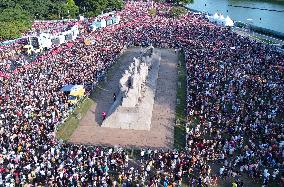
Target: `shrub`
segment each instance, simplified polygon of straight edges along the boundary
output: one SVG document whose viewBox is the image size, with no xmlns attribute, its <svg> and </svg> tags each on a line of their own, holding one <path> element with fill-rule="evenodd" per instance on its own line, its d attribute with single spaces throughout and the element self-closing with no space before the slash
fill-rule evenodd
<svg viewBox="0 0 284 187">
<path fill-rule="evenodd" d="M 157 13 L 157 10 L 154 8 L 150 8 L 148 11 L 148 13 L 151 15 L 149 16 L 155 17 Z"/>
<path fill-rule="evenodd" d="M 182 15 L 186 14 L 187 11 L 186 8 L 182 7 L 172 7 L 170 10 L 170 15 L 173 17 L 178 17 Z"/>
</svg>

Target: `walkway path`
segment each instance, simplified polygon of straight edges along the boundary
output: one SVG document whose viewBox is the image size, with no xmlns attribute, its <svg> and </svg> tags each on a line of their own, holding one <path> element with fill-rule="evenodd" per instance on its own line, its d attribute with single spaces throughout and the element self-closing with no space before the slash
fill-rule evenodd
<svg viewBox="0 0 284 187">
<path fill-rule="evenodd" d="M 233 31 L 240 35 L 245 36 L 247 36 L 255 40 L 256 38 L 257 40 L 262 42 L 264 40 L 271 42 L 271 44 L 275 44 L 284 45 L 284 40 L 282 40 L 272 37 L 262 34 L 255 32 L 247 30 L 249 29 L 244 29 L 235 27 L 234 26 Z"/>
</svg>

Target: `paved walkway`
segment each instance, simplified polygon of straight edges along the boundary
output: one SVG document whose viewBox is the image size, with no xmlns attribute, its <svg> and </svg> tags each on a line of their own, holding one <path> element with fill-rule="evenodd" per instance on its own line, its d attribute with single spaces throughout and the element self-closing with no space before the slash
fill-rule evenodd
<svg viewBox="0 0 284 187">
<path fill-rule="evenodd" d="M 127 50 L 121 58 L 119 64 L 114 66 L 114 67 L 110 72 L 110 77 L 105 85 L 100 87 L 103 88 L 97 92 L 94 97 L 95 104 L 90 109 L 85 116 L 80 122 L 79 126 L 70 138 L 70 142 L 75 143 L 102 145 L 112 145 L 132 147 L 141 147 L 164 148 L 173 148 L 174 138 L 174 123 L 175 115 L 176 97 L 177 75 L 177 68 L 178 58 L 173 50 L 165 49 L 161 49 L 161 63 L 159 71 L 159 76 L 157 82 L 157 86 L 152 121 L 150 131 L 126 130 L 118 129 L 104 128 L 99 126 L 101 123 L 101 113 L 108 110 L 111 107 L 113 99 L 112 97 L 114 92 L 118 92 L 119 79 L 120 79 L 125 69 L 127 69 L 132 61 L 133 57 L 138 56 L 140 52 L 140 48 L 132 48 Z"/>
<path fill-rule="evenodd" d="M 268 40 L 274 43 L 275 44 L 284 45 L 284 40 L 282 40 L 272 37 L 258 33 L 252 31 L 246 30 L 248 29 L 237 28 L 233 28 L 233 31 L 243 36 L 247 36 L 250 37 L 255 40 L 256 38 L 260 38 L 266 40 Z M 259 41 L 261 41 L 260 39 Z"/>
</svg>

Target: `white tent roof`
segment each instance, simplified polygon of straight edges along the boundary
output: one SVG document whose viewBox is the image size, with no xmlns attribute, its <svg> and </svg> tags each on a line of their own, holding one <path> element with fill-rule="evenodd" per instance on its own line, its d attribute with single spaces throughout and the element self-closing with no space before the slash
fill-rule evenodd
<svg viewBox="0 0 284 187">
<path fill-rule="evenodd" d="M 215 13 L 212 18 L 215 19 L 219 19 L 219 15 L 216 13 Z"/>
<path fill-rule="evenodd" d="M 233 20 L 231 18 L 230 19 L 228 15 L 225 20 L 225 26 L 234 26 Z"/>
<path fill-rule="evenodd" d="M 221 21 L 225 20 L 224 16 L 222 14 L 219 16 L 219 20 L 223 20 Z"/>
<path fill-rule="evenodd" d="M 211 21 L 213 21 L 218 23 L 219 24 L 226 26 L 233 26 L 234 24 L 232 19 L 228 16 L 225 18 L 222 14 L 218 15 L 218 13 L 216 13 L 212 16 L 205 16 Z"/>
</svg>

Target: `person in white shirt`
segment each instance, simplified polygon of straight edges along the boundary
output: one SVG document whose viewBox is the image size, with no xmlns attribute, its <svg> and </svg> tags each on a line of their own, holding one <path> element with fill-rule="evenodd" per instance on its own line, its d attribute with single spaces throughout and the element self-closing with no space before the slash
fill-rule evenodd
<svg viewBox="0 0 284 187">
<path fill-rule="evenodd" d="M 222 176 L 224 174 L 225 168 L 223 165 L 219 170 L 219 175 Z"/>
</svg>

